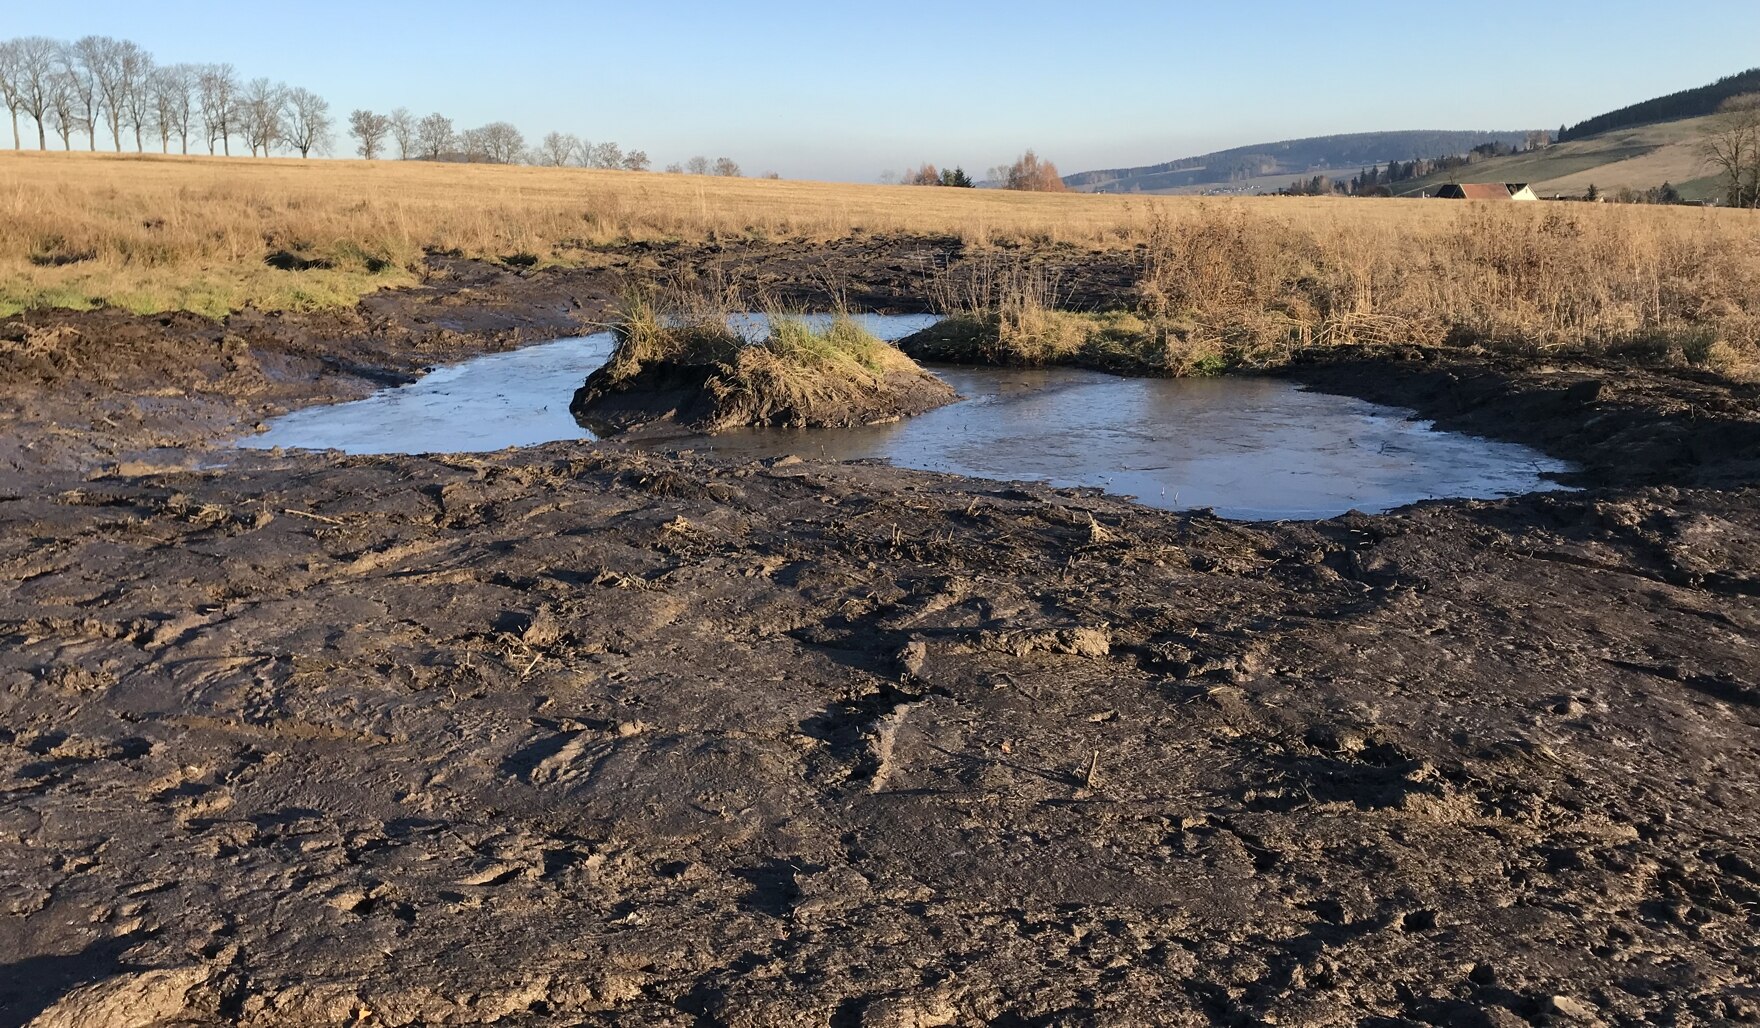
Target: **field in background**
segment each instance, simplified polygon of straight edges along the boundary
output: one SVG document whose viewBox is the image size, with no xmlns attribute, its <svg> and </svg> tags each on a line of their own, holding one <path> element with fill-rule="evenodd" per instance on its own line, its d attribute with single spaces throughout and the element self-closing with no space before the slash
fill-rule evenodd
<svg viewBox="0 0 1760 1028">
<path fill-rule="evenodd" d="M 135 157 L 0 153 L 0 314 L 31 307 L 111 305 L 144 312 L 183 308 L 216 315 L 239 308 L 302 309 L 351 304 L 367 291 L 417 281 L 425 249 L 520 263 L 591 264 L 600 246 L 633 240 L 834 239 L 868 232 L 955 235 L 976 246 L 1012 241 L 1132 250 L 1141 267 L 1140 303 L 1190 341 L 1394 339 L 1491 343 L 1512 348 L 1661 346 L 1746 367 L 1760 350 L 1760 217 L 1753 212 L 1694 208 L 1544 203 L 1491 205 L 1429 200 L 1134 197 L 734 179 L 571 169 L 388 162 Z"/>
<path fill-rule="evenodd" d="M 0 152 L 0 313 L 41 305 L 81 307 L 103 302 L 143 312 L 180 307 L 217 315 L 245 304 L 290 309 L 350 303 L 366 290 L 410 283 L 425 248 L 563 264 L 588 260 L 593 247 L 633 240 L 765 238 L 833 239 L 857 233 L 955 233 L 969 240 L 1026 239 L 1116 244 L 1134 237 L 1146 221 L 1143 204 L 1122 198 L 834 184 L 531 167 L 390 162 L 272 160 L 45 154 Z M 263 263 L 276 254 L 282 264 L 305 269 L 288 272 Z"/>
</svg>

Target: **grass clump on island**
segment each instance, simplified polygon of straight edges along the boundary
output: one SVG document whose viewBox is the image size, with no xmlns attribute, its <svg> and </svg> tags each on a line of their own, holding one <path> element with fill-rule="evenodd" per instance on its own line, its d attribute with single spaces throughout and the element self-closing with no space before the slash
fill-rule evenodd
<svg viewBox="0 0 1760 1028">
<path fill-rule="evenodd" d="M 675 296 L 663 300 L 639 290 L 626 295 L 614 330 L 617 343 L 608 361 L 589 376 L 570 406 L 577 419 L 601 434 L 618 434 L 668 423 L 698 432 L 749 426 L 801 428 L 848 427 L 892 421 L 939 407 L 957 398 L 953 390 L 897 349 L 875 337 L 846 312 L 838 312 L 822 325 L 772 310 L 760 316 L 765 335 L 753 339 L 735 329 L 743 306 L 731 297 Z"/>
</svg>

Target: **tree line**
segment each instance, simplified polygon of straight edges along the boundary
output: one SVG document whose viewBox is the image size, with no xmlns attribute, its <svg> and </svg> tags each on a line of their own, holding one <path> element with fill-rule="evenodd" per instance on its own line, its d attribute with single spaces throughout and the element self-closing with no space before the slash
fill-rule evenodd
<svg viewBox="0 0 1760 1028">
<path fill-rule="evenodd" d="M 1312 195 L 1391 196 L 1401 184 L 1438 174 L 1457 171 L 1479 161 L 1542 149 L 1552 145 L 1551 134 L 1543 131 L 1528 132 L 1523 145 L 1494 140 L 1475 145 L 1463 154 L 1447 154 L 1430 158 L 1419 158 L 1409 161 L 1390 160 L 1386 165 L 1372 165 L 1361 169 L 1357 175 L 1347 179 L 1320 174 L 1293 183 L 1279 192 L 1284 195 Z"/>
<path fill-rule="evenodd" d="M 1061 192 L 1069 188 L 1059 174 L 1055 164 L 1037 156 L 1034 150 L 1028 149 L 1011 164 L 992 167 L 988 172 L 988 182 L 995 187 L 1022 191 Z M 883 184 L 897 183 L 915 186 L 970 187 L 977 185 L 961 167 L 938 170 L 934 164 L 925 162 L 915 169 L 905 172 L 902 177 L 891 171 L 882 172 L 880 179 Z"/>
<path fill-rule="evenodd" d="M 907 171 L 901 181 L 905 185 L 928 186 L 943 186 L 961 188 L 972 188 L 975 184 L 960 166 L 939 170 L 931 163 L 925 162 L 913 171 Z"/>
<path fill-rule="evenodd" d="M 230 63 L 160 64 L 136 42 L 91 34 L 70 42 L 36 35 L 0 41 L 0 101 L 10 117 L 14 149 L 23 149 L 27 120 L 40 150 L 48 150 L 51 134 L 70 152 L 80 136 L 92 152 L 99 149 L 100 130 L 107 129 L 116 153 L 129 141 L 138 153 L 154 141 L 163 152 L 189 154 L 191 145 L 228 156 L 235 140 L 256 157 L 278 151 L 306 156 L 331 152 L 338 127 L 327 100 L 313 91 L 262 78 L 244 79 Z M 347 116 L 346 132 L 365 159 L 396 158 L 501 163 L 520 163 L 643 171 L 652 164 L 644 151 L 552 131 L 530 149 L 518 128 L 505 120 L 463 129 L 438 112 L 420 118 L 401 106 L 387 113 L 356 109 Z M 666 167 L 668 172 L 741 176 L 740 166 L 730 158 L 698 157 Z"/>
<path fill-rule="evenodd" d="M 1570 141 L 1616 129 L 1713 114 L 1731 99 L 1760 90 L 1760 68 L 1754 68 L 1722 79 L 1708 85 L 1681 91 L 1615 110 L 1560 129 L 1557 137 L 1560 142 Z"/>
<path fill-rule="evenodd" d="M 32 122 L 39 149 L 47 150 L 51 133 L 58 137 L 63 149 L 72 150 L 75 137 L 85 136 L 89 150 L 98 150 L 100 128 L 108 129 L 115 151 L 121 152 L 129 138 L 138 153 L 154 138 L 165 153 L 176 138 L 179 152 L 187 154 L 192 142 L 229 155 L 234 138 L 254 153 L 266 156 L 277 146 L 307 156 L 328 146 L 331 124 L 328 103 L 313 91 L 260 78 L 244 80 L 230 64 L 158 64 L 147 51 L 130 41 L 92 35 L 68 42 L 37 36 L 0 41 L 0 101 L 9 113 L 15 150 L 23 147 L 23 118 Z"/>
</svg>

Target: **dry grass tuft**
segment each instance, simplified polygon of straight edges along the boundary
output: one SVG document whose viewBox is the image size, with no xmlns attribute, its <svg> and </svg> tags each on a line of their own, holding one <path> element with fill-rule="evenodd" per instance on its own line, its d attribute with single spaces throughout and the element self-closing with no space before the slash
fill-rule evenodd
<svg viewBox="0 0 1760 1028">
<path fill-rule="evenodd" d="M 1574 352 L 1627 354 L 1707 365 L 1744 378 L 1760 366 L 1760 231 L 1760 219 L 1736 211 L 1613 209 L 1574 204 L 1490 205 L 1420 202 L 1427 220 L 1407 224 L 1346 217 L 1366 205 L 1334 206 L 1332 217 L 1274 218 L 1277 207 L 1198 203 L 1153 214 L 1141 244 L 1135 303 L 1129 311 L 1066 313 L 1031 256 L 1002 263 L 979 261 L 945 271 L 933 297 L 950 320 L 904 345 L 919 358 L 1019 364 L 1073 363 L 1143 374 L 1196 374 L 1281 364 L 1306 347 L 1342 345 L 1469 345 L 1530 354 Z M 1389 201 L 1396 211 L 1417 208 Z"/>
<path fill-rule="evenodd" d="M 708 431 L 747 425 L 806 427 L 866 424 L 914 414 L 955 399 L 953 391 L 841 311 L 822 325 L 774 311 L 765 314 L 765 336 L 749 340 L 730 326 L 743 314 L 737 297 L 694 295 L 658 299 L 637 291 L 626 297 L 616 329 L 617 345 L 607 363 L 592 375 L 575 399 L 574 410 L 602 431 L 617 432 L 667 419 Z"/>
</svg>

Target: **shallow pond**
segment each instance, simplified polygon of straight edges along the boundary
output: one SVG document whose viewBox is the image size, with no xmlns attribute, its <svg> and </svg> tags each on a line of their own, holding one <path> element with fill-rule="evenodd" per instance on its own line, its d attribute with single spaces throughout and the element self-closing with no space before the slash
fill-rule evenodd
<svg viewBox="0 0 1760 1028">
<path fill-rule="evenodd" d="M 1125 379 L 1090 371 L 935 368 L 965 400 L 899 423 L 846 430 L 744 430 L 709 436 L 677 436 L 640 444 L 752 458 L 785 454 L 842 459 L 885 458 L 897 466 L 988 478 L 1093 486 L 1169 509 L 1212 508 L 1222 516 L 1243 519 L 1323 518 L 1354 509 L 1373 513 L 1431 497 L 1491 497 L 1558 487 L 1544 476 L 1569 468 L 1526 447 L 1434 430 L 1408 412 L 1350 398 L 1307 392 L 1282 380 L 1232 377 L 1192 380 Z M 610 354 L 611 337 L 603 334 L 528 347 L 434 370 L 419 381 L 357 401 L 290 413 L 241 445 L 369 453 L 485 451 L 565 439 L 592 439 L 567 411 L 573 391 Z M 898 339 L 930 323 L 929 317 L 875 317 L 863 319 L 881 338 Z"/>
</svg>

